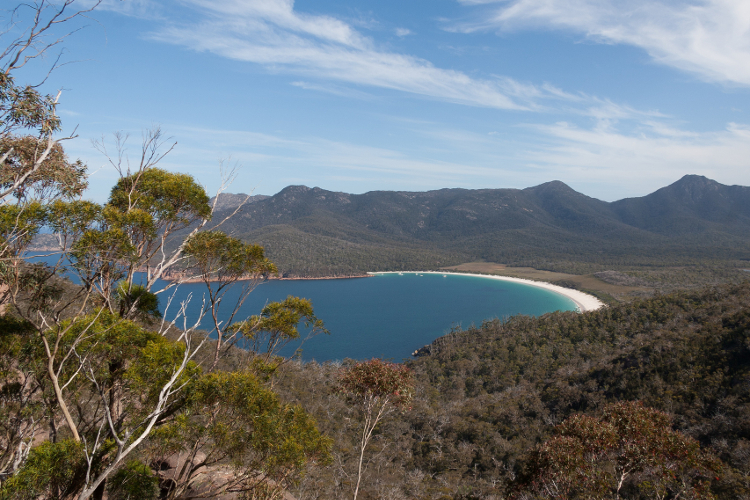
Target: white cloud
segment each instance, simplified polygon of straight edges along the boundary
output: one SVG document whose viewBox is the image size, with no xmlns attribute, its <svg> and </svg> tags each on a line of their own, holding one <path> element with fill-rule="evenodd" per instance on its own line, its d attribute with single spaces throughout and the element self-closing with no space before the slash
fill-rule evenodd
<svg viewBox="0 0 750 500">
<path fill-rule="evenodd" d="M 358 99 L 372 100 L 373 96 L 369 93 L 342 86 L 331 84 L 322 84 L 313 82 L 301 81 L 295 81 L 290 83 L 291 85 L 299 88 L 321 92 L 339 96 Z"/>
<path fill-rule="evenodd" d="M 406 189 L 421 190 L 451 186 L 471 187 L 479 178 L 496 177 L 499 173 L 496 165 L 479 163 L 471 159 L 466 161 L 445 159 L 441 155 L 429 154 L 422 150 L 407 151 L 327 139 L 322 137 L 289 138 L 279 135 L 239 130 L 213 129 L 167 124 L 163 127 L 179 145 L 159 164 L 162 168 L 191 174 L 211 192 L 215 192 L 221 182 L 218 166 L 221 161 L 228 165 L 240 165 L 236 182 L 230 189 L 234 192 L 248 192 L 253 189 L 262 194 L 273 194 L 290 184 L 298 183 L 351 192 L 363 192 L 374 189 Z M 81 138 L 71 144 L 68 152 L 75 157 L 80 157 L 96 171 L 91 177 L 89 195 L 104 201 L 116 177 L 104 158 Z M 138 131 L 133 130 L 126 154 L 136 158 L 140 147 Z"/>
<path fill-rule="evenodd" d="M 523 188 L 556 179 L 562 180 L 584 194 L 609 201 L 631 196 L 642 196 L 671 183 L 688 173 L 701 174 L 726 184 L 750 185 L 750 126 L 731 123 L 724 130 L 701 132 L 679 129 L 659 120 L 641 123 L 637 130 L 624 132 L 613 127 L 604 129 L 596 125 L 587 128 L 563 122 L 509 127 L 499 130 L 472 131 L 445 127 L 437 123 L 406 121 L 396 127 L 400 134 L 413 138 L 409 147 L 379 147 L 312 136 L 301 138 L 238 130 L 209 129 L 168 124 L 164 126 L 179 144 L 163 161 L 162 167 L 192 174 L 212 193 L 219 186 L 218 165 L 220 159 L 232 158 L 226 163 L 243 165 L 232 191 L 273 194 L 290 184 L 299 183 L 355 193 L 376 189 L 421 191 L 447 187 L 483 188 Z M 106 197 L 114 179 L 111 169 L 104 168 L 91 176 L 91 196 Z M 79 139 L 71 142 L 68 153 L 85 161 L 95 170 L 105 162 Z M 134 130 L 131 154 L 138 152 L 138 132 Z"/>
<path fill-rule="evenodd" d="M 746 0 L 694 0 L 690 1 L 668 0 L 458 0 L 465 5 L 484 5 L 491 13 L 482 13 L 482 20 L 457 27 L 458 30 L 469 31 L 484 29 L 513 29 L 527 27 L 553 27 L 581 33 L 599 42 L 628 44 L 644 49 L 657 62 L 696 74 L 706 80 L 750 86 L 750 3 Z"/>
<path fill-rule="evenodd" d="M 558 178 L 574 180 L 580 184 L 603 187 L 611 193 L 610 200 L 621 198 L 628 192 L 629 196 L 646 194 L 678 179 L 687 173 L 698 173 L 723 183 L 750 185 L 750 170 L 747 165 L 750 154 L 750 126 L 730 123 L 725 130 L 701 133 L 676 129 L 659 122 L 649 122 L 639 133 L 627 134 L 615 130 L 585 129 L 562 122 L 551 125 L 532 127 L 546 137 L 546 142 L 527 152 L 525 156 L 528 166 L 559 173 Z"/>
<path fill-rule="evenodd" d="M 652 118 L 617 128 L 615 122 L 604 128 L 599 122 L 587 127 L 564 122 L 548 124 L 530 124 L 507 127 L 501 130 L 471 131 L 449 128 L 436 124 L 413 125 L 412 132 L 432 141 L 436 158 L 459 159 L 466 164 L 494 169 L 494 174 L 467 176 L 467 185 L 473 187 L 526 187 L 557 179 L 567 183 L 584 194 L 609 201 L 648 194 L 675 181 L 688 173 L 700 174 L 726 184 L 750 185 L 750 125 L 731 123 L 722 130 L 699 132 L 677 128 L 664 119 Z"/>
<path fill-rule="evenodd" d="M 402 91 L 460 104 L 510 110 L 536 110 L 544 108 L 540 101 L 566 99 L 564 93 L 545 86 L 540 87 L 515 81 L 506 77 L 479 79 L 454 70 L 438 68 L 425 59 L 379 49 L 371 39 L 362 35 L 346 23 L 330 16 L 312 15 L 296 12 L 292 0 L 229 0 L 222 2 L 203 0 L 182 0 L 186 4 L 197 9 L 200 20 L 183 24 L 173 23 L 150 35 L 156 40 L 185 46 L 197 51 L 211 52 L 227 58 L 261 64 L 274 69 L 309 77 Z"/>
<path fill-rule="evenodd" d="M 396 35 L 400 37 L 404 37 L 409 35 L 412 34 L 412 31 L 408 29 L 404 28 L 396 28 L 395 31 Z"/>
<path fill-rule="evenodd" d="M 299 167 L 312 170 L 311 177 L 318 177 L 320 172 L 311 167 L 317 166 L 345 171 L 368 171 L 407 176 L 431 174 L 441 177 L 448 177 L 455 180 L 462 175 L 485 175 L 492 172 L 491 168 L 441 161 L 434 161 L 397 150 L 331 140 L 319 137 L 310 137 L 303 139 L 288 139 L 270 134 L 233 130 L 209 129 L 176 126 L 169 129 L 175 129 L 176 137 L 180 138 L 182 153 L 177 149 L 174 156 L 181 155 L 192 156 L 200 151 L 210 154 L 228 147 L 237 152 L 237 159 L 243 163 L 248 159 L 250 163 L 272 159 L 280 164 L 295 165 Z M 246 153 L 253 155 L 249 158 Z"/>
<path fill-rule="evenodd" d="M 126 16 L 147 19 L 163 19 L 164 15 L 161 4 L 152 0 L 130 0 L 126 1 L 118 0 L 102 0 L 100 4 L 97 0 L 80 0 L 81 7 L 90 8 L 96 6 L 96 11 L 111 11 Z"/>
</svg>

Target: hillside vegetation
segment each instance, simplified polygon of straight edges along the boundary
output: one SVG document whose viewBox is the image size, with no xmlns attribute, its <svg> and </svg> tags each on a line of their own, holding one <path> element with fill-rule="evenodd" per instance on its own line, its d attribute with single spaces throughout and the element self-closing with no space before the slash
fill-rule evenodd
<svg viewBox="0 0 750 500">
<path fill-rule="evenodd" d="M 95 144 L 118 173 L 105 203 L 86 202 L 87 167 L 66 155 L 56 96 L 39 93 L 41 82 L 21 83 L 16 76 L 49 75 L 60 59 L 45 57 L 101 3 L 67 0 L 56 6 L 46 1 L 21 3 L 14 10 L 0 62 L 0 500 L 181 500 L 205 498 L 269 500 L 294 499 L 419 499 L 454 500 L 516 498 L 750 498 L 750 285 L 742 264 L 750 258 L 750 188 L 725 186 L 693 175 L 646 197 L 607 203 L 584 196 L 557 181 L 522 190 L 443 190 L 424 193 L 380 192 L 351 195 L 292 185 L 273 197 L 232 195 L 213 201 L 195 177 L 158 166 L 173 147 L 158 128 L 145 132 L 135 154 L 128 153 L 126 133 Z M 738 283 L 634 300 L 590 313 L 556 313 L 534 318 L 520 316 L 447 335 L 420 350 L 422 356 L 405 365 L 376 360 L 307 365 L 279 354 L 288 343 L 328 332 L 308 299 L 290 296 L 245 316 L 240 309 L 254 285 L 279 271 L 288 275 L 350 274 L 373 270 L 446 267 L 470 261 L 491 261 L 558 272 L 558 283 L 586 287 L 595 279 L 640 291 L 661 279 L 665 288 L 717 281 Z M 160 315 L 178 281 L 163 282 L 162 277 L 189 276 L 205 285 L 206 294 L 171 305 L 172 322 Z M 46 244 L 63 246 L 60 259 L 50 265 L 28 261 L 32 240 L 47 230 Z M 51 67 L 31 69 L 34 62 L 52 59 Z M 203 320 L 187 321 L 189 311 Z"/>
<path fill-rule="evenodd" d="M 447 189 L 425 192 L 372 192 L 356 195 L 291 185 L 272 197 L 257 199 L 243 207 L 224 227 L 227 231 L 240 238 L 262 244 L 273 261 L 288 275 L 357 274 L 368 271 L 438 268 L 478 260 L 577 274 L 584 274 L 613 269 L 630 270 L 675 266 L 708 266 L 737 269 L 750 259 L 750 187 L 726 186 L 701 176 L 690 175 L 645 197 L 626 199 L 609 203 L 585 196 L 557 180 L 527 189 Z M 228 199 L 218 217 L 236 208 Z M 238 203 L 241 197 L 234 195 L 231 200 Z"/>
<path fill-rule="evenodd" d="M 502 498 L 523 493 L 534 450 L 553 434 L 554 427 L 577 413 L 598 417 L 609 404 L 619 401 L 640 401 L 646 406 L 672 414 L 674 429 L 697 440 L 703 449 L 722 459 L 722 480 L 713 480 L 710 491 L 720 499 L 750 498 L 750 283 L 640 300 L 585 314 L 555 313 L 536 318 L 517 316 L 505 322 L 493 321 L 466 331 L 458 331 L 434 341 L 423 356 L 407 364 L 415 373 L 418 388 L 411 409 L 381 428 L 376 443 L 379 452 L 371 462 L 363 498 Z M 351 481 L 357 416 L 332 392 L 339 368 L 335 365 L 289 365 L 275 387 L 288 401 L 301 404 L 316 417 L 323 431 L 335 439 L 336 465 L 314 471 L 305 478 L 298 492 L 301 498 L 346 498 Z M 631 481 L 620 498 L 646 498 Z"/>
</svg>

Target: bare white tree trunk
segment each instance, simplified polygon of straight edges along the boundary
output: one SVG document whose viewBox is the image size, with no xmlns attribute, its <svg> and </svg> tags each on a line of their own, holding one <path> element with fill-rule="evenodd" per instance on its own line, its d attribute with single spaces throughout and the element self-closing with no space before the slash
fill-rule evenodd
<svg viewBox="0 0 750 500">
<path fill-rule="evenodd" d="M 360 486 L 364 471 L 364 458 L 365 450 L 372 437 L 372 434 L 376 426 L 389 411 L 388 409 L 390 401 L 388 397 L 381 398 L 370 396 L 365 404 L 365 422 L 362 435 L 360 441 L 360 453 L 358 467 L 357 481 L 354 493 L 353 500 L 357 499 Z M 377 413 L 373 416 L 374 408 L 378 406 Z"/>
</svg>

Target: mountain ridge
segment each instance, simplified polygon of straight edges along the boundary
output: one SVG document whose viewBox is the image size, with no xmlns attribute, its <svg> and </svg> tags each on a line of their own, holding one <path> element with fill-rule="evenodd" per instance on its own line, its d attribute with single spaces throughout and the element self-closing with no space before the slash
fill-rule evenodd
<svg viewBox="0 0 750 500">
<path fill-rule="evenodd" d="M 646 196 L 606 202 L 578 192 L 558 180 L 523 189 L 476 189 L 450 188 L 421 192 L 397 191 L 373 191 L 361 194 L 351 194 L 298 185 L 288 186 L 275 195 L 253 201 L 241 207 L 225 228 L 238 237 L 265 245 L 269 256 L 290 273 L 297 274 L 302 267 L 314 273 L 315 262 L 335 274 L 379 270 L 437 267 L 474 259 L 501 262 L 513 265 L 562 261 L 601 262 L 634 259 L 640 262 L 667 260 L 678 262 L 700 259 L 733 259 L 750 258 L 750 187 L 724 185 L 702 176 L 689 175 Z M 414 260 L 414 251 L 430 254 L 429 258 Z M 236 207 L 224 205 L 217 218 Z M 378 253 L 389 254 L 386 265 Z M 399 261 L 399 252 L 411 254 Z"/>
</svg>

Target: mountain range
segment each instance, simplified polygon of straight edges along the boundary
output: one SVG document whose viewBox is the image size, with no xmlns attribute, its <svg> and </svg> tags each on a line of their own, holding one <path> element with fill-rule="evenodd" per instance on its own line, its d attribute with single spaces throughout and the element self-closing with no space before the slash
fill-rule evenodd
<svg viewBox="0 0 750 500">
<path fill-rule="evenodd" d="M 215 221 L 248 200 L 222 228 L 237 237 L 264 245 L 268 256 L 287 274 L 304 276 L 350 274 L 368 271 L 435 268 L 475 260 L 552 269 L 583 263 L 590 266 L 682 264 L 708 260 L 750 260 L 750 187 L 726 186 L 702 176 L 686 175 L 682 179 L 647 196 L 607 202 L 586 196 L 557 180 L 524 189 L 444 189 L 424 192 L 376 191 L 360 194 L 350 194 L 303 186 L 289 186 L 273 196 L 220 195 Z"/>
</svg>

